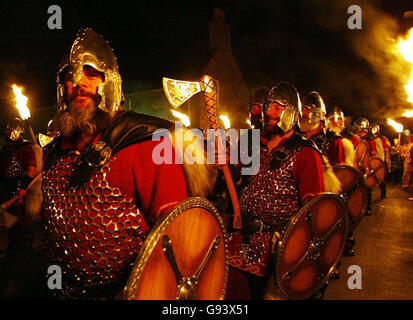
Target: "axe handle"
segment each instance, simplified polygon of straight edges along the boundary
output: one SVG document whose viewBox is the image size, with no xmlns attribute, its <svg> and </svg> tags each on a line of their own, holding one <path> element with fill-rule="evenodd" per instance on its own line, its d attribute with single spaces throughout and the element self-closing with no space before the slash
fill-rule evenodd
<svg viewBox="0 0 413 320">
<path fill-rule="evenodd" d="M 233 228 L 241 230 L 242 226 L 241 219 L 240 208 L 238 199 L 234 184 L 232 178 L 228 165 L 224 165 L 222 169 L 223 171 L 224 176 L 231 199 L 232 205 L 233 205 L 234 215 L 233 224 Z"/>
<path fill-rule="evenodd" d="M 216 83 L 211 77 L 207 76 L 203 76 L 200 81 L 203 82 L 205 89 L 203 90 L 203 94 L 206 107 L 207 114 L 210 126 L 213 130 L 218 130 L 219 128 L 217 121 L 216 111 L 217 93 L 217 88 Z M 233 228 L 236 229 L 241 230 L 242 226 L 240 208 L 238 199 L 236 191 L 230 171 L 227 164 L 222 167 L 224 176 L 230 196 L 234 212 L 233 224 Z M 218 139 L 218 143 L 220 143 L 221 139 Z"/>
</svg>

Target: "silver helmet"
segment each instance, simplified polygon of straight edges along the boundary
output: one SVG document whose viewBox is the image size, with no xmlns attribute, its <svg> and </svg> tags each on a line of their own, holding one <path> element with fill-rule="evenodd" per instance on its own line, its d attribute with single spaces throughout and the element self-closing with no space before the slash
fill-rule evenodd
<svg viewBox="0 0 413 320">
<path fill-rule="evenodd" d="M 379 134 L 380 132 L 380 126 L 376 123 L 372 123 L 370 127 L 371 134 L 374 135 Z"/>
<path fill-rule="evenodd" d="M 263 109 L 264 103 L 265 103 L 268 96 L 269 89 L 267 87 L 263 87 L 256 90 L 250 101 L 249 108 L 249 117 L 251 124 L 252 128 L 260 129 L 262 128 L 263 120 Z"/>
<path fill-rule="evenodd" d="M 357 119 L 356 119 L 353 124 L 353 127 L 356 133 L 359 132 L 364 131 L 362 132 L 368 133 L 369 129 L 369 122 L 366 118 L 362 117 Z"/>
<path fill-rule="evenodd" d="M 81 79 L 84 66 L 88 66 L 92 67 L 100 72 L 104 75 L 104 81 L 98 86 L 98 93 L 101 98 L 98 107 L 104 111 L 111 113 L 119 110 L 123 101 L 123 95 L 121 85 L 122 81 L 119 73 L 117 61 L 112 49 L 106 40 L 99 34 L 89 28 L 80 31 L 73 43 L 68 54 L 65 54 L 59 66 L 57 74 L 57 102 L 59 110 L 63 110 L 67 107 L 64 99 L 65 91 L 63 77 L 67 72 L 71 77 L 75 87 Z"/>
<path fill-rule="evenodd" d="M 302 100 L 302 106 L 310 109 L 311 111 L 309 115 L 309 121 L 308 121 L 310 125 L 314 125 L 318 124 L 320 120 L 325 120 L 326 110 L 325 104 L 322 98 L 318 92 L 314 91 L 312 91 L 307 94 Z"/>
<path fill-rule="evenodd" d="M 329 130 L 334 131 L 338 132 L 336 133 L 340 133 L 344 130 L 345 124 L 345 119 L 343 111 L 339 107 L 335 105 L 328 113 L 326 116 L 326 126 Z M 335 125 L 339 123 L 339 119 L 341 119 L 341 123 L 337 126 L 338 125 Z"/>
<path fill-rule="evenodd" d="M 293 85 L 286 81 L 282 81 L 277 84 L 270 89 L 266 102 L 264 105 L 264 113 L 268 110 L 271 104 L 275 102 L 285 107 L 285 109 L 282 113 L 279 121 L 276 125 L 285 133 L 292 129 L 297 123 L 302 114 L 301 101 L 297 89 Z"/>
<path fill-rule="evenodd" d="M 6 134 L 9 139 L 13 141 L 17 141 L 21 139 L 24 133 L 24 124 L 22 120 L 18 118 L 14 118 L 8 121 L 6 130 Z"/>
</svg>

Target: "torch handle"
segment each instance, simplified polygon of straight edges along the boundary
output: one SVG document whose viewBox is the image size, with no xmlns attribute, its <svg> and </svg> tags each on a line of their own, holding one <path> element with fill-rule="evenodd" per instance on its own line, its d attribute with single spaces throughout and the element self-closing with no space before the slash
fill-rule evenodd
<svg viewBox="0 0 413 320">
<path fill-rule="evenodd" d="M 217 121 L 216 111 L 217 93 L 217 89 L 216 82 L 210 76 L 204 76 L 200 79 L 204 87 L 203 93 L 209 124 L 211 129 L 218 130 L 219 128 Z M 224 176 L 230 196 L 234 212 L 233 228 L 240 230 L 242 228 L 240 207 L 236 191 L 231 174 L 229 168 L 226 163 L 222 168 Z M 221 139 L 218 137 L 218 143 L 221 143 Z"/>
</svg>

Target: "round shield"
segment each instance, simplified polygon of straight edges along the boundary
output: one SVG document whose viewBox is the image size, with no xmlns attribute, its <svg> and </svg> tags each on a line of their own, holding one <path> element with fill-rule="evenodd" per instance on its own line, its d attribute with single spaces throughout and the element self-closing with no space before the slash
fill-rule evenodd
<svg viewBox="0 0 413 320">
<path fill-rule="evenodd" d="M 124 290 L 124 298 L 130 300 L 213 300 L 224 299 L 228 274 L 228 264 L 227 237 L 222 218 L 212 203 L 203 198 L 196 197 L 185 199 L 174 209 L 158 221 L 148 235 L 139 253 Z"/>
<path fill-rule="evenodd" d="M 346 165 L 338 165 L 333 167 L 334 173 L 341 183 L 342 195 L 347 207 L 347 211 L 349 215 L 349 231 L 353 232 L 356 228 L 365 214 L 367 209 L 368 203 L 368 192 L 367 187 L 363 178 L 361 174 L 354 168 L 350 166 Z"/>
<path fill-rule="evenodd" d="M 309 201 L 290 221 L 282 236 L 276 252 L 275 279 L 281 292 L 289 299 L 307 299 L 323 286 L 329 278 L 331 274 L 336 268 L 344 248 L 348 230 L 348 217 L 345 204 L 339 195 L 325 193 Z"/>
<path fill-rule="evenodd" d="M 368 160 L 370 156 L 370 147 L 367 141 L 363 140 L 361 140 L 357 145 L 355 148 L 355 158 L 354 160 L 358 167 L 357 169 L 363 174 L 364 174 L 366 169 L 365 169 L 368 165 Z"/>
<path fill-rule="evenodd" d="M 386 174 L 386 168 L 385 164 L 380 158 L 376 157 L 373 157 L 369 159 L 369 170 L 366 174 L 366 179 L 365 177 L 366 185 L 371 188 L 379 185 L 384 181 Z"/>
</svg>

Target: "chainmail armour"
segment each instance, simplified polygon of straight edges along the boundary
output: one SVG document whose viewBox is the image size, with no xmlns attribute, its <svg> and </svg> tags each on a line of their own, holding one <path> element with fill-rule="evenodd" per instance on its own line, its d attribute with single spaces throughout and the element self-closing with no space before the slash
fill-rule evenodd
<svg viewBox="0 0 413 320">
<path fill-rule="evenodd" d="M 242 211 L 255 215 L 265 223 L 273 225 L 287 221 L 293 213 L 298 211 L 299 207 L 299 198 L 297 186 L 292 173 L 292 169 L 296 161 L 297 149 L 292 152 L 283 162 L 279 168 L 273 171 L 270 167 L 273 157 L 266 148 L 262 148 L 260 155 L 260 170 L 251 180 L 245 191 L 241 200 L 242 206 Z"/>
<path fill-rule="evenodd" d="M 18 154 L 20 149 L 28 145 L 26 142 L 18 142 L 4 148 L 1 153 L 0 162 L 0 200 L 1 202 L 9 200 L 16 195 L 17 191 L 20 186 L 20 181 L 24 175 L 26 171 L 26 165 L 22 161 Z"/>
<path fill-rule="evenodd" d="M 133 197 L 122 193 L 120 189 L 109 185 L 106 176 L 110 169 L 110 165 L 116 158 L 112 156 L 106 164 L 96 170 L 91 176 L 88 182 L 79 187 L 69 187 L 68 179 L 73 173 L 75 165 L 80 155 L 73 151 L 59 158 L 56 163 L 43 172 L 43 190 L 45 202 L 46 228 L 55 264 L 59 265 L 63 271 L 63 279 L 67 278 L 81 287 L 90 287 L 107 284 L 127 277 L 129 271 L 143 242 L 144 232 L 141 227 L 145 223 Z"/>
<path fill-rule="evenodd" d="M 293 148 L 284 161 L 275 170 L 270 168 L 273 160 L 273 156 L 266 147 L 261 148 L 260 157 L 260 169 L 258 173 L 251 178 L 250 182 L 245 189 L 241 198 L 241 205 L 243 214 L 248 214 L 263 222 L 265 226 L 278 227 L 285 225 L 290 220 L 291 216 L 298 212 L 300 205 L 297 183 L 293 176 L 293 168 L 296 162 L 298 153 L 302 147 L 300 145 Z M 230 244 L 230 263 L 232 266 L 259 276 L 265 275 L 270 254 L 272 233 L 268 229 L 258 231 L 249 236 L 248 244 L 241 240 L 242 236 L 239 232 L 232 235 L 232 240 Z"/>
<path fill-rule="evenodd" d="M 12 146 L 3 151 L 4 156 L 1 162 L 0 175 L 1 179 L 20 179 L 25 172 L 25 167 L 23 163 L 18 158 L 18 153 L 19 147 L 23 146 L 22 144 L 18 144 L 18 146 Z"/>
</svg>

